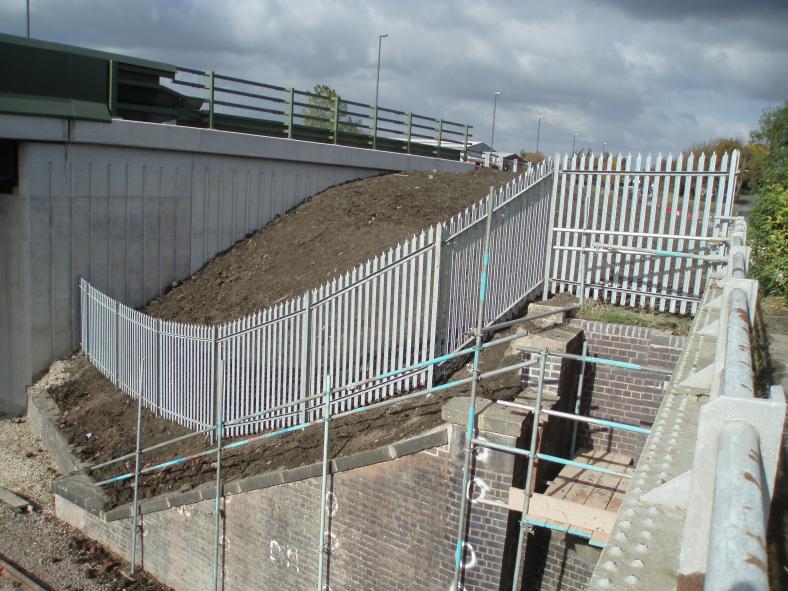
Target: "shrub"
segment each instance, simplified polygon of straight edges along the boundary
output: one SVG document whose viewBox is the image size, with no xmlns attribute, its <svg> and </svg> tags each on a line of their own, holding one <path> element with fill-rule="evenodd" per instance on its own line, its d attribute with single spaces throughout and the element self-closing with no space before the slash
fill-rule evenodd
<svg viewBox="0 0 788 591">
<path fill-rule="evenodd" d="M 754 205 L 749 217 L 750 226 L 749 241 L 752 248 L 752 265 L 750 275 L 759 281 L 761 294 L 768 295 L 788 296 L 788 223 L 788 186 L 776 183 L 761 187 L 760 195 Z M 783 169 L 782 176 L 786 175 Z"/>
</svg>

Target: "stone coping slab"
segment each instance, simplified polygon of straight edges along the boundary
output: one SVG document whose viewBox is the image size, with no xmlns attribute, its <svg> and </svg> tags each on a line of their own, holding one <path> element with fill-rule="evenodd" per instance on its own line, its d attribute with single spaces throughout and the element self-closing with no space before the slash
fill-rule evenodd
<svg viewBox="0 0 788 591">
<path fill-rule="evenodd" d="M 331 460 L 330 473 L 346 471 L 388 461 L 447 444 L 447 425 L 442 425 L 418 435 L 404 439 L 388 445 Z M 106 509 L 107 498 L 99 487 L 84 473 L 57 478 L 52 485 L 52 492 L 108 522 L 132 517 L 132 502 L 110 509 Z M 322 472 L 322 461 L 290 469 L 282 469 L 250 476 L 223 484 L 223 494 L 229 496 L 321 476 Z M 183 492 L 172 491 L 140 502 L 139 514 L 143 515 L 215 498 L 215 484 L 211 482 Z"/>
</svg>

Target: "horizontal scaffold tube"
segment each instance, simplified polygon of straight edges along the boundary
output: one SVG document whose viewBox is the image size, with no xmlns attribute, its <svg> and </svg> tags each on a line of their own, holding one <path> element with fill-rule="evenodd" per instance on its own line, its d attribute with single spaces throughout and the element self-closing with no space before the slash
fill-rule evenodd
<svg viewBox="0 0 788 591">
<path fill-rule="evenodd" d="M 339 413 L 330 418 L 335 419 L 402 402 L 471 383 L 474 379 L 470 377 L 457 380 L 422 390 Z M 282 435 L 307 428 L 311 426 L 324 423 L 324 419 L 317 419 L 267 433 L 262 434 L 229 443 L 221 447 L 224 451 L 241 447 L 254 442 Z M 195 459 L 217 452 L 219 448 L 212 448 L 204 451 L 170 460 L 141 469 L 140 474 L 147 474 L 159 470 L 186 463 Z M 510 371 L 532 366 L 536 364 L 535 359 L 480 374 L 479 379 L 484 379 Z M 134 476 L 134 472 L 124 474 L 96 483 L 99 486 L 123 481 Z M 336 402 L 338 398 L 332 397 L 332 402 Z M 321 394 L 317 398 L 323 398 L 326 394 Z M 297 400 L 290 404 L 297 404 Z"/>
<path fill-rule="evenodd" d="M 548 454 L 539 452 L 534 455 L 538 459 L 591 471 L 615 476 L 628 479 L 632 479 L 632 475 L 618 472 L 604 468 L 591 464 L 569 460 Z M 483 447 L 527 457 L 531 455 L 530 451 L 506 445 L 495 443 L 477 438 L 473 438 L 472 442 L 476 445 Z"/>
<path fill-rule="evenodd" d="M 625 424 L 607 420 L 595 418 L 559 411 L 542 409 L 541 412 L 548 415 L 564 418 L 575 421 L 599 425 L 606 427 L 638 433 L 646 435 L 650 434 L 650 429 L 632 425 Z M 496 401 L 500 405 L 531 412 L 535 411 L 533 406 L 518 403 L 505 401 Z"/>
<path fill-rule="evenodd" d="M 645 371 L 667 375 L 673 375 L 672 371 L 668 369 L 603 358 L 566 353 L 548 351 L 548 355 L 552 356 L 580 361 L 584 361 L 589 363 L 639 371 Z M 516 346 L 517 350 L 529 353 L 540 353 L 543 351 L 537 348 L 524 346 Z"/>
</svg>

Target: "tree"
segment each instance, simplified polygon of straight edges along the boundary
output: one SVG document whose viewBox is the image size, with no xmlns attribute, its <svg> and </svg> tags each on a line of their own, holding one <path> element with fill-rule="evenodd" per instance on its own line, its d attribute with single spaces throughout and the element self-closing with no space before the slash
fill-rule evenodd
<svg viewBox="0 0 788 591">
<path fill-rule="evenodd" d="M 523 148 L 520 153 L 520 157 L 522 160 L 531 164 L 538 164 L 545 160 L 545 155 L 541 151 L 537 152 L 533 151 L 527 151 Z"/>
<path fill-rule="evenodd" d="M 333 121 L 335 100 L 338 96 L 335 90 L 325 84 L 316 84 L 311 92 L 313 96 L 309 96 L 309 105 L 305 110 L 303 116 L 305 125 L 322 129 L 333 129 Z M 340 113 L 338 123 L 338 131 L 352 133 L 361 133 L 360 120 L 354 120 L 350 115 L 341 113 L 348 110 L 347 104 L 340 100 L 338 104 Z"/>
<path fill-rule="evenodd" d="M 753 183 L 759 195 L 749 216 L 750 230 L 748 237 L 752 248 L 752 276 L 760 281 L 761 294 L 788 297 L 788 251 L 785 246 L 788 241 L 788 101 L 781 106 L 766 110 L 760 120 L 760 128 L 751 133 L 751 146 L 761 146 L 761 153 L 757 163 L 757 176 Z"/>
</svg>

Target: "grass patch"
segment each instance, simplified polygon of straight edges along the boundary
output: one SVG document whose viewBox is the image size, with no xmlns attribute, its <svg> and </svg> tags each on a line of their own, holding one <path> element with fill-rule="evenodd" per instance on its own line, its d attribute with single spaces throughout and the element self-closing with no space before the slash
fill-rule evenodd
<svg viewBox="0 0 788 591">
<path fill-rule="evenodd" d="M 626 308 L 596 301 L 586 301 L 585 306 L 581 309 L 574 312 L 573 317 L 607 323 L 637 326 L 668 332 L 674 335 L 683 336 L 688 334 L 691 318 L 673 314 L 656 312 L 644 309 Z"/>
</svg>

